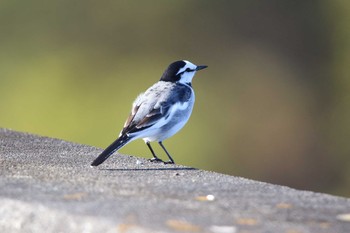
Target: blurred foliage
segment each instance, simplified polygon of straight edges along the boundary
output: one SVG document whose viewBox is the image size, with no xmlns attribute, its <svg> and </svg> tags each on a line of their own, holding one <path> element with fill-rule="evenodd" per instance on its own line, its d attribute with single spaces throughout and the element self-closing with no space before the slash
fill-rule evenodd
<svg viewBox="0 0 350 233">
<path fill-rule="evenodd" d="M 105 148 L 117 137 L 135 97 L 160 78 L 163 71 L 173 60 L 186 59 L 198 64 L 209 65 L 208 69 L 197 74 L 193 84 L 196 91 L 196 105 L 189 124 L 178 134 L 165 142 L 177 163 L 304 189 L 350 196 L 350 142 L 350 82 L 348 72 L 350 61 L 350 1 L 266 1 L 256 0 L 224 1 L 86 1 L 32 1 L 6 0 L 0 2 L 0 108 L 0 126 L 64 139 Z M 140 139 L 128 145 L 120 152 L 150 158 L 150 152 Z M 156 146 L 156 151 L 164 156 L 161 150 Z"/>
</svg>

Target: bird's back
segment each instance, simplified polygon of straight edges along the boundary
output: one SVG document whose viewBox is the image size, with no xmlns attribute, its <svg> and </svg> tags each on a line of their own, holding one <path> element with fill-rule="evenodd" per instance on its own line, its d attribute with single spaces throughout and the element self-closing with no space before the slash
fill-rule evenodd
<svg viewBox="0 0 350 233">
<path fill-rule="evenodd" d="M 192 110 L 194 102 L 194 94 L 193 90 L 189 85 L 169 82 L 159 81 L 152 86 L 144 93 L 138 96 L 133 105 L 133 109 L 122 132 L 131 134 L 135 134 L 142 129 L 153 126 L 157 123 L 158 127 L 156 128 L 161 130 L 162 124 L 168 123 L 168 118 L 171 114 L 174 118 L 171 124 L 167 124 L 167 129 L 181 120 L 181 118 L 187 122 Z M 174 114 L 173 109 L 178 112 Z M 162 122 L 158 120 L 162 118 Z"/>
</svg>

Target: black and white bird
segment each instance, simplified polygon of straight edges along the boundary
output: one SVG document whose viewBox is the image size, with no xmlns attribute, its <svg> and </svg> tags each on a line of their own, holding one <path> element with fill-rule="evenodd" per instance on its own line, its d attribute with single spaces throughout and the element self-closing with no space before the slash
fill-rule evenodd
<svg viewBox="0 0 350 233">
<path fill-rule="evenodd" d="M 174 160 L 165 148 L 162 142 L 175 134 L 186 124 L 191 114 L 195 100 L 195 96 L 191 82 L 196 72 L 207 67 L 206 65 L 197 66 L 186 60 L 181 60 L 171 63 L 163 74 L 160 80 L 144 92 L 139 95 L 133 103 L 131 112 L 124 125 L 124 126 L 117 139 L 100 154 L 91 164 L 91 166 L 97 166 L 104 162 L 108 157 L 131 141 L 142 138 L 152 153 L 153 157 L 150 161 L 155 162 L 163 162 L 154 152 L 149 142 L 157 141 L 170 159 L 166 163 L 174 164 Z"/>
</svg>

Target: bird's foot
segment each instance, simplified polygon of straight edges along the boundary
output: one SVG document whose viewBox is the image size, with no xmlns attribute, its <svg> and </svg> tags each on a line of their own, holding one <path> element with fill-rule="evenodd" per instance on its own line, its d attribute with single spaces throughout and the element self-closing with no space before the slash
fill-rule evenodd
<svg viewBox="0 0 350 233">
<path fill-rule="evenodd" d="M 151 162 L 156 162 L 157 163 L 164 162 L 164 161 L 158 158 L 154 157 L 154 158 L 148 160 Z"/>
<path fill-rule="evenodd" d="M 175 164 L 175 162 L 170 160 L 169 161 L 165 161 L 164 164 Z"/>
</svg>

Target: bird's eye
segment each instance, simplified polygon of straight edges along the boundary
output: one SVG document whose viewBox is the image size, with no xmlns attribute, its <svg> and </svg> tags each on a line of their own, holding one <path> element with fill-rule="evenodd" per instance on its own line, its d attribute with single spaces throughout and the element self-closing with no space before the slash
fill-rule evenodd
<svg viewBox="0 0 350 233">
<path fill-rule="evenodd" d="M 184 71 L 189 72 L 193 71 L 189 68 L 188 68 Z"/>
</svg>

